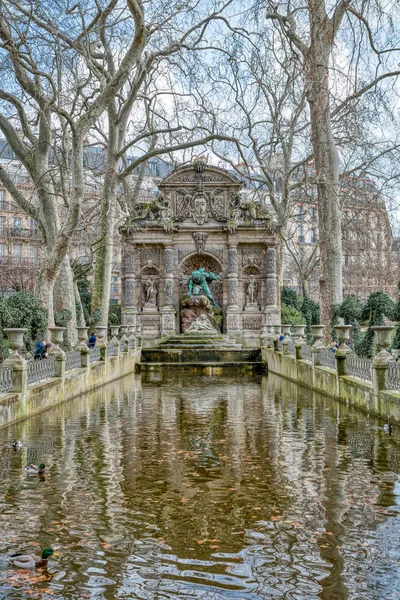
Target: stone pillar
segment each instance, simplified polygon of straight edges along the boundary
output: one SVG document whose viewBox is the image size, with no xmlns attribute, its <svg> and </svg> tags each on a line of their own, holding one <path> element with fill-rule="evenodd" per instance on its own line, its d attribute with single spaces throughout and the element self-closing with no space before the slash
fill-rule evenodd
<svg viewBox="0 0 400 600">
<path fill-rule="evenodd" d="M 164 305 L 161 311 L 162 313 L 162 317 L 161 334 L 168 336 L 174 335 L 176 332 L 176 313 L 174 305 L 174 263 L 173 256 L 174 250 L 172 245 L 168 245 L 164 247 Z"/>
<path fill-rule="evenodd" d="M 265 266 L 266 281 L 265 310 L 264 310 L 266 322 L 268 324 L 275 324 L 280 322 L 280 312 L 277 304 L 278 292 L 277 258 L 276 248 L 273 246 L 268 246 L 266 252 L 266 268 Z"/>
<path fill-rule="evenodd" d="M 136 328 L 137 311 L 136 302 L 136 248 L 134 244 L 123 246 L 122 261 L 122 324 L 131 326 Z"/>
<path fill-rule="evenodd" d="M 65 370 L 66 356 L 64 351 L 60 347 L 60 345 L 63 341 L 63 337 L 66 327 L 49 327 L 49 329 L 51 336 L 52 347 L 49 354 L 50 356 L 54 357 L 55 363 L 55 377 L 59 377 L 63 378 L 65 375 Z"/>
<path fill-rule="evenodd" d="M 11 367 L 12 371 L 12 392 L 21 394 L 21 398 L 24 399 L 27 393 L 28 379 L 28 364 L 25 358 L 20 355 L 18 351 L 23 348 L 23 337 L 26 332 L 27 334 L 27 329 L 8 328 L 3 330 L 7 335 L 9 342 L 9 346 L 12 351 L 2 365 L 5 367 Z"/>
<path fill-rule="evenodd" d="M 241 313 L 238 303 L 238 262 L 237 243 L 228 243 L 228 296 L 227 319 L 227 333 L 240 334 L 242 330 L 240 313 Z"/>
</svg>

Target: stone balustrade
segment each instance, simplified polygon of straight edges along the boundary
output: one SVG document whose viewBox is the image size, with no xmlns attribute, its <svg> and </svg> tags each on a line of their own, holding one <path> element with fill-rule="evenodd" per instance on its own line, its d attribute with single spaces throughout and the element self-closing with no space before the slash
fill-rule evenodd
<svg viewBox="0 0 400 600">
<path fill-rule="evenodd" d="M 118 337 L 118 326 L 113 326 L 111 340 L 105 344 L 106 327 L 100 330 L 99 342 L 93 349 L 89 349 L 86 342 L 88 328 L 84 327 L 77 328 L 79 344 L 75 349 L 65 352 L 61 349 L 64 328 L 50 328 L 52 347 L 48 357 L 40 360 L 28 360 L 20 354 L 23 344 L 24 329 L 5 329 L 10 349 L 9 357 L 0 365 L 0 426 L 27 416 L 64 400 L 72 398 L 133 371 L 136 363 L 140 360 L 141 338 L 132 331 L 129 340 Z M 31 399 L 44 397 L 41 401 Z M 50 390 L 46 397 L 46 389 Z"/>
<path fill-rule="evenodd" d="M 310 347 L 303 338 L 304 328 L 300 326 L 291 327 L 284 325 L 283 330 L 285 337 L 279 344 L 267 344 L 266 337 L 261 334 L 262 353 L 263 359 L 268 364 L 268 370 L 327 395 L 359 406 L 367 411 L 400 421 L 400 366 L 388 350 L 390 343 L 390 336 L 393 326 L 384 326 L 374 327 L 376 341 L 379 351 L 373 360 L 355 356 L 349 344 L 351 325 L 340 325 L 336 327 L 336 334 L 341 343 L 336 350 L 325 348 L 323 342 L 323 326 L 317 325 L 311 327 L 315 342 Z"/>
</svg>

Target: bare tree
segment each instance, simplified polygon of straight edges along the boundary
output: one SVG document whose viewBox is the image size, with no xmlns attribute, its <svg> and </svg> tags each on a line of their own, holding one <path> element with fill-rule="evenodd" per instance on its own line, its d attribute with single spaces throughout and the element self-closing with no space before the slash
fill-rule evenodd
<svg viewBox="0 0 400 600">
<path fill-rule="evenodd" d="M 0 178 L 18 205 L 38 223 L 46 248 L 46 258 L 37 282 L 37 294 L 49 311 L 49 324 L 54 323 L 53 310 L 53 296 L 54 284 L 61 269 L 65 268 L 66 276 L 61 278 L 61 293 L 76 321 L 72 276 L 67 255 L 70 239 L 78 223 L 85 190 L 84 179 L 83 148 L 85 137 L 126 81 L 132 68 L 145 48 L 147 34 L 141 0 L 128 0 L 122 8 L 115 0 L 111 0 L 102 9 L 97 2 L 87 3 L 84 15 L 78 3 L 71 11 L 67 2 L 57 2 L 40 6 L 36 3 L 2 2 L 0 16 L 0 32 L 4 84 L 0 92 L 3 110 L 0 114 L 0 128 L 14 152 L 21 161 L 29 174 L 36 191 L 38 202 L 37 206 L 20 191 L 4 169 L 0 169 Z M 96 29 L 112 24 L 115 29 L 118 23 L 132 31 L 119 67 L 101 87 L 91 74 L 95 58 Z M 58 206 L 60 198 L 66 210 L 66 216 L 60 224 Z"/>
</svg>

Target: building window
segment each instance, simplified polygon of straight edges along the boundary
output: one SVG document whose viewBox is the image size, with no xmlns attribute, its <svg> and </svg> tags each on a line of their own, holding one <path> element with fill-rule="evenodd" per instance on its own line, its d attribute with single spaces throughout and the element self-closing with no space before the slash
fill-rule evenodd
<svg viewBox="0 0 400 600">
<path fill-rule="evenodd" d="M 118 277 L 116 276 L 112 276 L 111 281 L 110 292 L 115 294 L 116 293 L 118 292 L 118 286 L 116 282 L 117 282 Z"/>
<path fill-rule="evenodd" d="M 7 248 L 5 243 L 0 243 L 0 262 L 3 262 L 7 254 Z"/>
<path fill-rule="evenodd" d="M 14 244 L 13 247 L 13 257 L 15 261 L 16 262 L 20 262 L 22 259 L 22 245 L 20 244 Z"/>
<path fill-rule="evenodd" d="M 303 243 L 305 242 L 303 226 L 301 225 L 302 226 L 298 226 L 297 230 L 298 236 L 298 241 L 299 243 Z"/>
<path fill-rule="evenodd" d="M 310 210 L 310 214 L 311 218 L 313 221 L 317 220 L 317 208 L 314 206 L 312 206 Z"/>
<path fill-rule="evenodd" d="M 14 217 L 13 221 L 13 225 L 15 229 L 22 229 L 22 218 L 18 217 Z"/>
<path fill-rule="evenodd" d="M 30 229 L 35 230 L 37 230 L 38 229 L 37 222 L 33 219 L 31 217 L 30 222 Z"/>
<path fill-rule="evenodd" d="M 299 221 L 304 221 L 304 209 L 302 205 L 298 205 L 297 216 Z"/>
<path fill-rule="evenodd" d="M 5 192 L 4 190 L 0 190 L 0 209 L 6 209 Z"/>
<path fill-rule="evenodd" d="M 82 264 L 87 264 L 89 261 L 87 255 L 87 251 L 85 246 L 80 246 L 78 251 L 79 257 L 79 263 Z"/>
<path fill-rule="evenodd" d="M 6 217 L 4 216 L 0 216 L 0 232 L 4 232 L 5 231 L 6 223 Z"/>
<path fill-rule="evenodd" d="M 311 228 L 311 243 L 316 243 L 318 238 L 317 233 L 317 229 L 313 228 L 312 230 Z"/>
<path fill-rule="evenodd" d="M 35 245 L 31 245 L 30 248 L 30 262 L 31 264 L 35 264 L 37 261 L 37 246 Z"/>
</svg>

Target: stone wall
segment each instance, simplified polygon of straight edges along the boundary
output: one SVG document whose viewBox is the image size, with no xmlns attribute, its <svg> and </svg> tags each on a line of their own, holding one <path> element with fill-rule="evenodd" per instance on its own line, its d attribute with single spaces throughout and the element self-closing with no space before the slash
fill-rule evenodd
<svg viewBox="0 0 400 600">
<path fill-rule="evenodd" d="M 59 377 L 53 377 L 37 384 L 28 386 L 24 392 L 18 393 L 9 393 L 0 395 L 0 427 L 7 425 L 34 415 L 53 407 L 65 401 L 70 400 L 134 372 L 136 364 L 140 361 L 141 347 L 130 349 L 120 353 L 116 356 L 104 357 L 104 359 L 91 363 L 86 366 L 68 371 Z"/>
<path fill-rule="evenodd" d="M 330 398 L 339 400 L 351 405 L 356 406 L 366 412 L 394 421 L 400 422 L 400 391 L 382 389 L 385 379 L 376 375 L 374 367 L 371 382 L 355 377 L 346 374 L 345 357 L 337 355 L 336 360 L 336 369 L 330 368 L 316 364 L 312 361 L 300 359 L 301 351 L 298 347 L 294 357 L 275 348 L 263 346 L 261 347 L 263 361 L 267 363 L 268 371 L 281 376 L 298 384 L 305 386 Z"/>
</svg>

